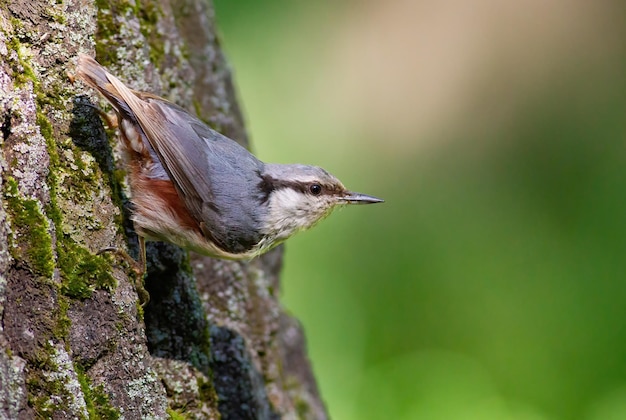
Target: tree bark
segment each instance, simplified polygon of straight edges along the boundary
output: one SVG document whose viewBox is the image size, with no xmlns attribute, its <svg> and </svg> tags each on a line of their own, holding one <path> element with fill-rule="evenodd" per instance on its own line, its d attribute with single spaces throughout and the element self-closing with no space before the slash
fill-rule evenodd
<svg viewBox="0 0 626 420">
<path fill-rule="evenodd" d="M 53 2 L 37 0 L 26 2 L 0 2 L 0 348 L 0 418 L 101 418 L 322 419 L 327 418 L 306 355 L 304 339 L 298 322 L 284 313 L 278 301 L 282 248 L 248 263 L 228 262 L 192 255 L 170 244 L 149 243 L 146 286 L 152 298 L 145 309 L 139 306 L 130 268 L 116 255 L 96 255 L 98 250 L 113 245 L 136 254 L 137 242 L 129 218 L 129 203 L 114 133 L 102 124 L 96 108 L 106 106 L 80 82 L 70 82 L 78 52 L 89 53 L 134 89 L 154 92 L 196 113 L 211 126 L 247 146 L 247 139 L 228 68 L 216 38 L 212 6 L 204 0 L 69 1 Z"/>
</svg>

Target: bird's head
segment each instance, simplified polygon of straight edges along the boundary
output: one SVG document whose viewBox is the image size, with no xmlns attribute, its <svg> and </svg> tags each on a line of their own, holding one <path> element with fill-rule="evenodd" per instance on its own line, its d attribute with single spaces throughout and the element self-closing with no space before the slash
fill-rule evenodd
<svg viewBox="0 0 626 420">
<path fill-rule="evenodd" d="M 278 242 L 286 239 L 298 231 L 308 229 L 330 214 L 334 208 L 348 204 L 368 204 L 384 202 L 381 199 L 367 195 L 348 191 L 338 179 L 320 167 L 295 164 L 293 165 L 266 164 L 262 175 L 261 190 L 263 191 L 266 208 L 265 217 L 261 220 L 262 228 L 265 234 L 273 236 Z"/>
</svg>

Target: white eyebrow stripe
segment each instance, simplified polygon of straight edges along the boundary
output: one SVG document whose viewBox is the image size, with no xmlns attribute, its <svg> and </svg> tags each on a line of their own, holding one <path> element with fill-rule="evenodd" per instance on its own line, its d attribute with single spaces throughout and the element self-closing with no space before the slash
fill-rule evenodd
<svg viewBox="0 0 626 420">
<path fill-rule="evenodd" d="M 295 182 L 304 183 L 311 183 L 315 182 L 320 183 L 319 179 L 316 177 L 312 176 L 308 176 L 304 175 L 305 176 L 300 176 L 294 177 L 291 181 Z"/>
</svg>

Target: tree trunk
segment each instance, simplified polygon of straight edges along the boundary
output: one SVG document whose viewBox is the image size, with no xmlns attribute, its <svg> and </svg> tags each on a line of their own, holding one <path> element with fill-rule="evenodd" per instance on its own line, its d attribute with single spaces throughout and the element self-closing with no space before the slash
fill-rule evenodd
<svg viewBox="0 0 626 420">
<path fill-rule="evenodd" d="M 249 263 L 227 262 L 189 254 L 167 243 L 149 243 L 146 286 L 152 298 L 144 310 L 139 306 L 130 268 L 116 254 L 96 255 L 98 250 L 114 245 L 136 255 L 137 242 L 129 218 L 128 198 L 114 133 L 103 125 L 96 109 L 106 105 L 80 82 L 70 83 L 78 52 L 89 53 L 133 88 L 159 94 L 194 112 L 219 131 L 244 144 L 248 143 L 233 92 L 230 74 L 216 39 L 212 6 L 203 0 L 159 1 L 35 1 L 1 1 L 0 14 L 0 252 L 0 418 L 220 418 L 224 419 L 327 418 L 306 357 L 303 335 L 297 321 L 285 315 L 278 302 L 281 248 Z"/>
</svg>

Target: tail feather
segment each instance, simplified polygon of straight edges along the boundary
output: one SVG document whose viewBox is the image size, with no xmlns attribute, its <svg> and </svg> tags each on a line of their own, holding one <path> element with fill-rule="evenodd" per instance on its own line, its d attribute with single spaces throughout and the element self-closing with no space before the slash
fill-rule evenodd
<svg viewBox="0 0 626 420">
<path fill-rule="evenodd" d="M 120 92 L 119 87 L 129 90 L 122 84 L 101 65 L 91 57 L 81 54 L 79 56 L 76 71 L 77 76 L 81 79 L 88 85 L 95 89 L 105 97 L 123 118 L 128 118 L 132 120 L 136 120 L 133 112 L 124 98 L 128 92 Z"/>
</svg>

